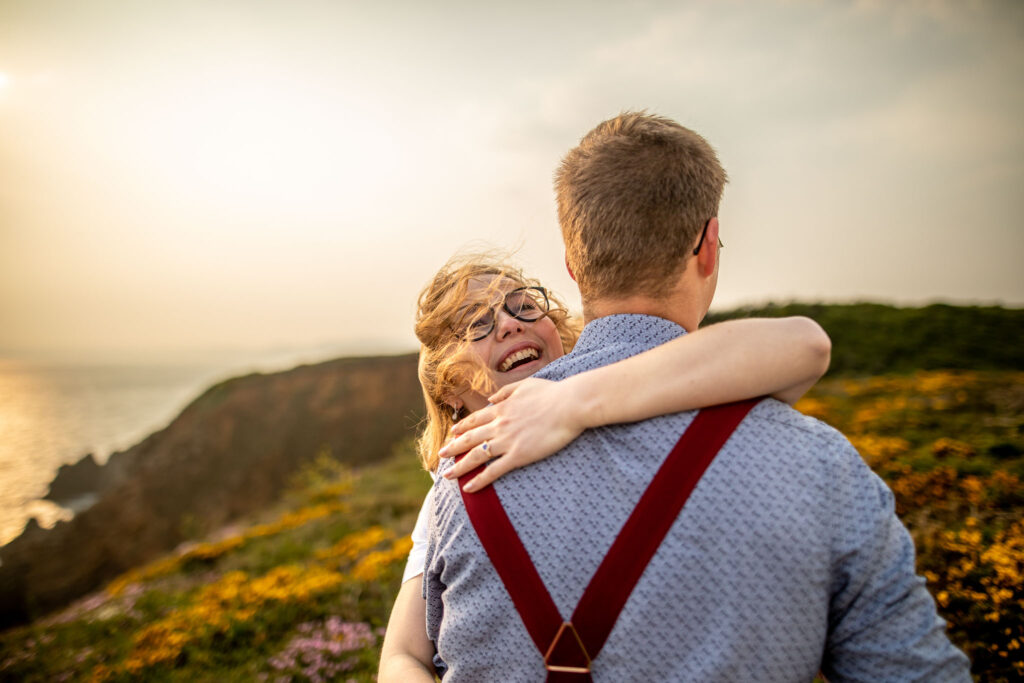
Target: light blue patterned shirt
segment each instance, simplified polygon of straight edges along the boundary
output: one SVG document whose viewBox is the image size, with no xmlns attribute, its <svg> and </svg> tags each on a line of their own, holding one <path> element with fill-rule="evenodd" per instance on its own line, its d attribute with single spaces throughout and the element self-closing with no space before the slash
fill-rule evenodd
<svg viewBox="0 0 1024 683">
<path fill-rule="evenodd" d="M 915 576 L 913 542 L 894 512 L 893 495 L 839 432 L 770 398 L 755 407 L 712 462 L 634 590 L 592 669 L 595 681 L 811 681 L 820 669 L 830 681 L 970 681 L 967 658 L 951 644 L 922 578 Z M 562 616 L 570 616 L 588 582 L 653 475 L 696 413 L 682 412 L 637 423 L 590 429 L 557 455 L 506 475 L 494 486 Z M 428 634 L 438 650 L 435 660 L 447 681 L 543 681 L 544 664 L 469 522 L 455 483 L 439 477 L 434 487 L 424 581 Z M 665 319 L 639 315 L 616 315 L 589 322 L 574 351 L 536 375 L 556 380 L 629 357 L 685 333 Z M 622 386 L 623 393 L 645 388 Z"/>
</svg>

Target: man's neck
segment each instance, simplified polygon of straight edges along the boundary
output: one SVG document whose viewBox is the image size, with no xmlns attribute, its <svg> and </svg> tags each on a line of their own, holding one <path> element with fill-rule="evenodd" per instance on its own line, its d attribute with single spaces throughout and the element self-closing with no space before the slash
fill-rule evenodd
<svg viewBox="0 0 1024 683">
<path fill-rule="evenodd" d="M 589 322 L 598 318 L 619 314 L 641 314 L 659 317 L 678 324 L 688 332 L 695 331 L 706 313 L 706 307 L 691 298 L 676 294 L 663 299 L 658 299 L 642 296 L 634 296 L 612 299 L 584 300 L 583 305 L 584 321 Z"/>
</svg>

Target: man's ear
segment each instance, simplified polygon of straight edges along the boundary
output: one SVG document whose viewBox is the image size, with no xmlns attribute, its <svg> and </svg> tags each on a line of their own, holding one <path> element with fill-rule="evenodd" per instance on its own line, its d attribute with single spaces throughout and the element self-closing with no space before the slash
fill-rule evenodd
<svg viewBox="0 0 1024 683">
<path fill-rule="evenodd" d="M 567 271 L 571 279 L 576 283 L 576 278 L 574 273 L 570 265 L 569 266 L 568 256 L 566 255 L 564 260 Z"/>
<path fill-rule="evenodd" d="M 700 250 L 696 256 L 699 274 L 703 277 L 709 277 L 714 274 L 718 258 L 719 230 L 719 222 L 717 217 L 714 217 L 709 220 L 704 240 Z"/>
</svg>

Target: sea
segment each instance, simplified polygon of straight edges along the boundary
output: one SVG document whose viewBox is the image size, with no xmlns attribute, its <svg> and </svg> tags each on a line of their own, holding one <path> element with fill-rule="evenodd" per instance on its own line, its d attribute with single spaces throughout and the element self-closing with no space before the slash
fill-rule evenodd
<svg viewBox="0 0 1024 683">
<path fill-rule="evenodd" d="M 105 360 L 82 360 L 75 358 L 23 358 L 0 355 L 0 546 L 16 538 L 32 516 L 45 528 L 72 517 L 75 511 L 42 499 L 60 465 L 74 463 L 89 453 L 102 465 L 112 453 L 127 449 L 155 431 L 167 426 L 190 402 L 216 381 L 256 371 L 269 372 L 349 354 L 321 348 L 270 352 L 193 354 L 189 359 Z"/>
</svg>

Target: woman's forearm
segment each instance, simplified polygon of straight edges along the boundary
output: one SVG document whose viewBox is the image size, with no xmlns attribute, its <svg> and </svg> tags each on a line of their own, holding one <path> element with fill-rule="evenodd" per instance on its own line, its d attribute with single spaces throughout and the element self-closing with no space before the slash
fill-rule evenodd
<svg viewBox="0 0 1024 683">
<path fill-rule="evenodd" d="M 392 654 L 386 659 L 382 656 L 377 680 L 381 683 L 436 683 L 436 677 L 424 667 L 423 663 L 411 655 L 405 654 Z"/>
<path fill-rule="evenodd" d="M 557 382 L 531 378 L 503 387 L 489 398 L 494 404 L 473 413 L 452 428 L 453 439 L 440 452 L 441 458 L 464 452 L 468 454 L 443 474 L 445 478 L 459 477 L 485 462 L 491 463 L 463 488 L 468 491 L 478 490 L 513 469 L 547 457 L 575 439 L 586 428 L 643 420 L 656 416 L 770 394 L 786 402 L 794 402 L 823 375 L 829 364 L 831 341 L 819 325 L 806 317 L 773 319 L 743 319 L 709 326 L 623 361 L 572 376 Z"/>
<path fill-rule="evenodd" d="M 565 379 L 562 383 L 573 383 L 571 394 L 577 398 L 575 411 L 584 427 L 636 421 L 664 414 L 764 395 L 793 403 L 827 371 L 832 343 L 824 331 L 814 320 L 802 317 L 768 319 L 741 319 L 711 325 L 628 359 Z"/>
<path fill-rule="evenodd" d="M 381 683 L 396 683 L 417 682 L 432 683 L 436 680 L 433 671 L 433 645 L 426 635 L 425 604 L 422 594 L 422 574 L 402 584 L 390 617 L 382 648 L 378 677 Z"/>
</svg>

